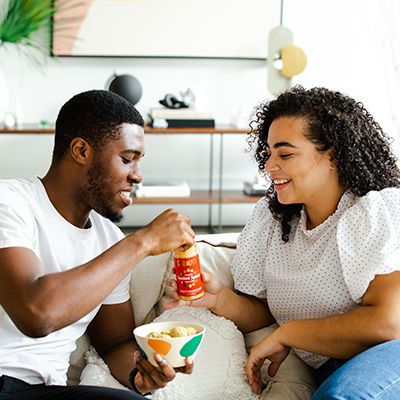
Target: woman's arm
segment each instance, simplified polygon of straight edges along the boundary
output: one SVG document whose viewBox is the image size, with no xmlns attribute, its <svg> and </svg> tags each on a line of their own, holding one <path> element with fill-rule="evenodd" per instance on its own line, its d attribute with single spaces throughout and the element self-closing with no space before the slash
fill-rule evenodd
<svg viewBox="0 0 400 400">
<path fill-rule="evenodd" d="M 272 324 L 275 320 L 271 314 L 266 300 L 256 298 L 256 297 L 237 292 L 225 287 L 224 287 L 217 299 L 216 305 L 210 309 L 211 311 L 216 314 L 232 320 L 243 333 L 247 333 L 252 331 Z"/>
<path fill-rule="evenodd" d="M 211 310 L 215 314 L 224 317 L 233 321 L 243 333 L 246 333 L 269 325 L 276 321 L 272 316 L 266 301 L 255 297 L 236 292 L 222 284 L 217 277 L 210 273 L 203 272 L 202 276 L 205 288 L 205 293 L 203 297 L 197 300 L 189 301 L 179 300 L 179 296 L 176 290 L 177 286 L 175 281 L 171 279 L 168 281 L 168 285 L 172 290 L 168 295 L 173 301 L 165 305 L 165 308 L 171 308 L 179 306 L 205 307 Z"/>
<path fill-rule="evenodd" d="M 400 271 L 385 275 L 377 275 L 370 284 L 362 300 L 362 305 L 346 313 L 322 319 L 290 321 L 282 326 L 280 335 L 283 346 L 294 347 L 315 353 L 331 357 L 347 359 L 376 344 L 398 338 L 400 337 Z"/>
<path fill-rule="evenodd" d="M 273 377 L 288 353 L 288 349 L 292 347 L 333 358 L 348 359 L 374 345 L 391 340 L 400 338 L 400 271 L 389 274 L 375 276 L 363 297 L 361 306 L 341 314 L 325 318 L 302 320 L 295 320 L 287 322 L 253 348 L 246 366 L 246 370 L 250 383 L 257 394 L 260 389 L 259 369 L 266 358 L 272 362 L 269 368 L 269 374 Z"/>
</svg>

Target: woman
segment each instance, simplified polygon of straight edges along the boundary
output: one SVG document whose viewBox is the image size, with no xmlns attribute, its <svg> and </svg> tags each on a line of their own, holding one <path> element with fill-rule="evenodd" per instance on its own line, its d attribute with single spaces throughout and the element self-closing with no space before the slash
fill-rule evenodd
<svg viewBox="0 0 400 400">
<path fill-rule="evenodd" d="M 270 360 L 269 373 L 273 377 L 292 347 L 303 361 L 314 368 L 317 381 L 321 384 L 313 398 L 318 399 L 400 398 L 400 313 L 400 173 L 389 145 L 389 139 L 362 104 L 340 93 L 321 88 L 307 89 L 296 87 L 258 108 L 250 137 L 250 145 L 255 146 L 255 157 L 260 170 L 268 175 L 272 183 L 265 198 L 259 201 L 239 240 L 237 252 L 232 267 L 236 291 L 229 290 L 208 273 L 204 277 L 207 293 L 202 299 L 189 303 L 193 306 L 206 306 L 216 313 L 234 321 L 244 333 L 277 321 L 279 327 L 252 349 L 246 367 L 249 382 L 256 393 L 263 391 L 259 370 L 266 359 Z"/>
</svg>

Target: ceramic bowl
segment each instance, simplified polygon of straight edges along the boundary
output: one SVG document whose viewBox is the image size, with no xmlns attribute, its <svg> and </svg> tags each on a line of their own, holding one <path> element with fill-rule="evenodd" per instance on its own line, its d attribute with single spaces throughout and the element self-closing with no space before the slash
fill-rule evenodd
<svg viewBox="0 0 400 400">
<path fill-rule="evenodd" d="M 205 328 L 201 325 L 196 323 L 180 321 L 169 321 L 167 322 L 157 322 L 144 325 L 135 328 L 133 332 L 138 344 L 147 356 L 149 361 L 155 366 L 159 366 L 154 359 L 154 354 L 159 353 L 173 368 L 185 366 L 185 357 L 190 357 L 194 359 L 203 339 Z M 162 337 L 164 338 L 147 337 L 152 332 L 161 332 L 170 330 L 177 327 L 191 327 L 195 328 L 197 332 L 195 335 L 178 337 Z"/>
</svg>

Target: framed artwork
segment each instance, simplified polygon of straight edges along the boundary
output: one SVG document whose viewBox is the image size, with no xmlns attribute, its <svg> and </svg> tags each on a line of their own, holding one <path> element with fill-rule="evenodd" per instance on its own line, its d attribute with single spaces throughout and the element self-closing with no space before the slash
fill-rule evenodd
<svg viewBox="0 0 400 400">
<path fill-rule="evenodd" d="M 280 12 L 280 0 L 68 0 L 59 0 L 59 10 L 55 15 L 53 23 L 52 54 L 58 56 L 132 57 L 197 58 L 215 58 L 266 59 L 267 55 L 268 34 L 271 29 L 279 24 Z"/>
</svg>

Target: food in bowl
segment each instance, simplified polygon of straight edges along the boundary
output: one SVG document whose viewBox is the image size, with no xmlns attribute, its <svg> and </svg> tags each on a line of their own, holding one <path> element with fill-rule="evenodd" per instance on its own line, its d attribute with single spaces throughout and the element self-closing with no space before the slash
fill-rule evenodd
<svg viewBox="0 0 400 400">
<path fill-rule="evenodd" d="M 185 327 L 187 326 L 179 326 L 174 328 L 167 330 L 159 332 L 152 332 L 147 335 L 147 337 L 158 338 L 172 337 L 177 337 L 192 336 L 199 332 L 193 327 L 191 326 Z"/>
<path fill-rule="evenodd" d="M 154 359 L 154 354 L 159 354 L 173 367 L 180 367 L 185 365 L 185 358 L 190 357 L 194 359 L 200 347 L 206 329 L 201 325 L 196 323 L 179 321 L 168 321 L 166 322 L 159 322 L 143 325 L 134 329 L 134 334 L 138 344 L 147 356 L 150 363 L 157 367 L 158 365 Z M 172 332 L 177 336 L 166 335 L 165 332 Z"/>
</svg>

